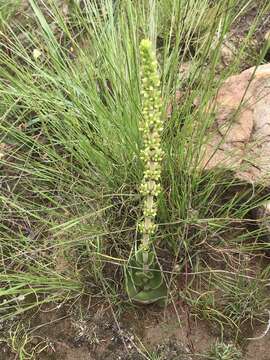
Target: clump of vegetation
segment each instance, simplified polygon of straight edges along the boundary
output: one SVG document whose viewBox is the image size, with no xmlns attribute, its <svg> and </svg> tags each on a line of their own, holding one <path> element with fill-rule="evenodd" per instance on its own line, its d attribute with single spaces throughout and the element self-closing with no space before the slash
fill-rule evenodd
<svg viewBox="0 0 270 360">
<path fill-rule="evenodd" d="M 210 360 L 239 360 L 243 359 L 241 351 L 233 344 L 226 344 L 222 342 L 216 342 L 212 347 L 209 353 L 209 357 L 206 357 Z"/>
<path fill-rule="evenodd" d="M 19 7 L 21 0 L 0 0 L 0 31 L 4 30 L 6 25 L 8 27 L 10 18 L 16 14 L 16 11 Z"/>
</svg>

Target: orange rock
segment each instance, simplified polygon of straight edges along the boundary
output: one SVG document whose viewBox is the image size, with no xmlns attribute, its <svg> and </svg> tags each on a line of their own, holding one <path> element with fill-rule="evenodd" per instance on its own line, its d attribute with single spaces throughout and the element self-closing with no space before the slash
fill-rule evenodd
<svg viewBox="0 0 270 360">
<path fill-rule="evenodd" d="M 229 170 L 233 170 L 237 177 L 249 182 L 257 182 L 270 185 L 270 64 L 266 64 L 258 67 L 257 69 L 254 67 L 244 71 L 239 75 L 234 75 L 227 79 L 218 91 L 215 99 L 213 102 L 216 115 L 213 126 L 209 130 L 210 134 L 203 149 L 202 158 L 202 165 L 206 170 L 215 167 L 222 167 Z"/>
</svg>

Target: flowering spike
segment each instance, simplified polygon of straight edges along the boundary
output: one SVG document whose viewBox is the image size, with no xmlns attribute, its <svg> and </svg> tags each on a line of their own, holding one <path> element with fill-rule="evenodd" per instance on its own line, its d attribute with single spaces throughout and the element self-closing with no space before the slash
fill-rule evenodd
<svg viewBox="0 0 270 360">
<path fill-rule="evenodd" d="M 141 84 L 142 112 L 142 119 L 140 123 L 139 128 L 143 138 L 144 148 L 141 152 L 141 158 L 144 162 L 144 175 L 140 190 L 141 194 L 144 198 L 143 218 L 139 228 L 142 235 L 142 246 L 144 247 L 148 244 L 149 249 L 150 237 L 154 233 L 156 228 L 155 224 L 156 208 L 156 198 L 159 194 L 161 190 L 160 181 L 161 168 L 160 163 L 163 156 L 163 152 L 161 148 L 161 133 L 163 129 L 163 124 L 161 120 L 161 100 L 160 83 L 156 57 L 152 49 L 152 45 L 149 39 L 143 39 L 140 45 L 141 67 Z"/>
<path fill-rule="evenodd" d="M 141 65 L 141 88 L 142 110 L 142 119 L 139 125 L 139 130 L 143 139 L 144 147 L 141 152 L 141 158 L 144 163 L 144 174 L 140 190 L 143 200 L 143 214 L 142 221 L 137 225 L 142 238 L 140 247 L 135 252 L 129 263 L 128 269 L 126 272 L 126 287 L 129 297 L 134 301 L 142 303 L 152 303 L 156 301 L 164 301 L 167 294 L 167 288 L 157 262 L 151 238 L 155 232 L 157 227 L 155 223 L 155 219 L 157 211 L 157 197 L 161 190 L 160 182 L 161 166 L 161 161 L 163 156 L 163 152 L 161 148 L 161 133 L 163 129 L 163 125 L 161 119 L 161 99 L 160 84 L 157 66 L 157 61 L 149 40 L 146 39 L 141 41 L 140 47 Z"/>
</svg>

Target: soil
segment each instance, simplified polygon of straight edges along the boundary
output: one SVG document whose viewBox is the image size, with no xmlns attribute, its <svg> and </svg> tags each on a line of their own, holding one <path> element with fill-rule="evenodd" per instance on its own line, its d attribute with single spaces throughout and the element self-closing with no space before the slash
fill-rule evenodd
<svg viewBox="0 0 270 360">
<path fill-rule="evenodd" d="M 269 360 L 270 358 L 269 348 L 270 340 L 270 333 L 266 334 L 262 339 L 255 340 L 251 340 L 248 345 L 246 351 L 246 355 L 245 360 Z M 259 336 L 264 333 L 265 329 L 265 325 L 264 327 L 259 327 L 256 332 L 254 336 Z"/>
<path fill-rule="evenodd" d="M 265 2 L 261 0 L 258 0 L 247 12 L 236 21 L 234 28 L 232 32 L 232 35 L 236 36 L 239 40 L 240 41 L 247 35 L 254 21 L 254 20 L 258 14 L 258 3 L 262 3 L 265 4 Z M 262 17 L 260 23 L 257 24 L 256 30 L 254 34 L 253 39 L 257 39 L 256 40 L 258 44 L 262 44 L 263 43 L 265 38 L 265 34 L 270 30 L 270 15 L 269 13 L 265 13 Z"/>
<path fill-rule="evenodd" d="M 195 322 L 190 320 L 187 313 L 180 309 L 180 305 L 175 304 L 177 315 L 173 306 L 169 306 L 164 311 L 159 308 L 153 307 L 147 309 L 130 310 L 122 315 L 120 321 L 116 322 L 109 309 L 106 310 L 103 306 L 90 309 L 82 316 L 81 309 L 74 313 L 74 309 L 71 314 L 68 306 L 54 309 L 51 305 L 41 309 L 37 313 L 32 315 L 28 331 L 29 337 L 29 342 L 26 347 L 29 351 L 35 347 L 35 360 L 51 360 L 62 359 L 71 360 L 76 359 L 101 360 L 105 359 L 120 360 L 136 360 L 147 359 L 153 351 L 161 359 L 168 360 L 172 359 L 192 360 L 194 354 L 203 352 L 208 349 L 210 344 L 215 341 L 216 337 L 212 335 L 204 322 Z M 16 359 L 16 355 L 11 352 L 6 345 L 2 347 L 2 355 L 1 360 L 7 360 Z"/>
<path fill-rule="evenodd" d="M 266 42 L 266 35 L 269 34 L 270 28 L 270 13 L 266 13 L 261 17 L 261 21 L 257 25 L 255 31 L 250 39 L 247 50 L 249 54 L 249 58 L 241 65 L 241 70 L 244 70 L 255 65 L 254 62 L 254 57 L 253 55 L 261 51 L 263 46 Z M 236 21 L 230 34 L 228 40 L 233 43 L 236 49 L 238 48 L 242 41 L 248 34 L 254 21 L 258 15 L 258 7 L 259 3 L 265 4 L 265 0 L 257 0 L 252 7 L 242 16 Z M 270 50 L 265 55 L 264 61 L 270 61 Z"/>
<path fill-rule="evenodd" d="M 40 309 L 28 319 L 23 320 L 24 325 L 28 323 L 28 341 L 24 350 L 32 354 L 35 360 L 103 360 L 107 359 L 116 360 L 139 360 L 148 359 L 171 360 L 201 360 L 209 358 L 206 355 L 210 348 L 218 339 L 219 332 L 209 326 L 207 322 L 191 318 L 188 310 L 181 301 L 162 309 L 155 306 L 141 307 L 137 309 L 130 309 L 123 313 L 117 322 L 110 306 L 98 305 L 88 309 L 77 306 L 72 306 L 64 305 L 60 307 L 49 305 Z M 251 340 L 243 348 L 246 360 L 270 360 L 270 355 L 267 351 L 270 338 L 270 334 L 258 340 Z M 14 360 L 19 359 L 16 351 L 12 352 L 6 343 L 1 343 L 1 360 Z M 259 336 L 265 332 L 266 326 L 260 326 L 253 332 L 252 337 Z M 156 358 L 151 358 L 151 354 L 155 354 Z M 20 322 L 14 323 L 16 328 Z M 6 331 L 3 326 L 2 331 Z M 9 321 L 8 328 L 11 324 Z"/>
</svg>

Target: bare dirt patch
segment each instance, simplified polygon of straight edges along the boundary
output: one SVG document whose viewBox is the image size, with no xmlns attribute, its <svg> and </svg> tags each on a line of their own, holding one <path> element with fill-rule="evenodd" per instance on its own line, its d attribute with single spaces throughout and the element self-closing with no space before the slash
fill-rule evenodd
<svg viewBox="0 0 270 360">
<path fill-rule="evenodd" d="M 248 360 L 269 360 L 270 358 L 269 348 L 270 340 L 270 333 L 266 334 L 263 338 L 256 340 L 251 340 L 247 346 L 246 351 L 245 359 Z M 254 336 L 260 336 L 265 330 L 265 326 L 261 326 L 255 331 Z"/>
<path fill-rule="evenodd" d="M 122 315 L 119 321 L 115 321 L 113 314 L 102 306 L 88 310 L 84 309 L 85 313 L 80 315 L 67 307 L 55 308 L 48 306 L 34 314 L 30 320 L 30 325 L 27 331 L 29 340 L 24 349 L 29 353 L 33 352 L 34 358 L 40 360 L 72 359 L 85 360 L 101 360 L 105 359 L 120 360 L 138 360 L 150 358 L 152 353 L 158 355 L 159 359 L 170 360 L 181 358 L 183 360 L 191 360 L 194 353 L 208 348 L 209 338 L 204 323 L 190 324 L 186 313 L 173 317 L 174 309 L 170 306 L 164 311 L 160 308 L 152 307 L 129 310 Z M 2 348 L 2 360 L 15 359 L 17 355 L 6 346 Z"/>
<path fill-rule="evenodd" d="M 102 360 L 106 359 L 119 360 L 135 360 L 152 359 L 154 354 L 161 360 L 184 360 L 207 359 L 206 354 L 214 343 L 218 340 L 217 332 L 212 329 L 207 322 L 191 318 L 188 309 L 185 309 L 181 303 L 175 303 L 164 310 L 153 306 L 136 309 L 131 309 L 123 314 L 118 323 L 109 309 L 101 305 L 88 310 L 83 314 L 80 309 L 80 315 L 70 311 L 70 307 L 64 306 L 57 309 L 50 306 L 45 307 L 33 315 L 30 321 L 30 325 L 27 330 L 29 342 L 25 345 L 25 351 L 33 355 L 33 359 L 40 360 L 56 360 L 60 359 L 73 360 Z M 269 360 L 268 344 L 270 339 L 269 334 L 262 339 L 251 341 L 243 349 L 246 360 Z M 1 349 L 1 360 L 17 360 L 19 356 L 6 345 Z M 263 333 L 265 326 L 260 326 L 254 332 L 254 337 Z"/>
</svg>

